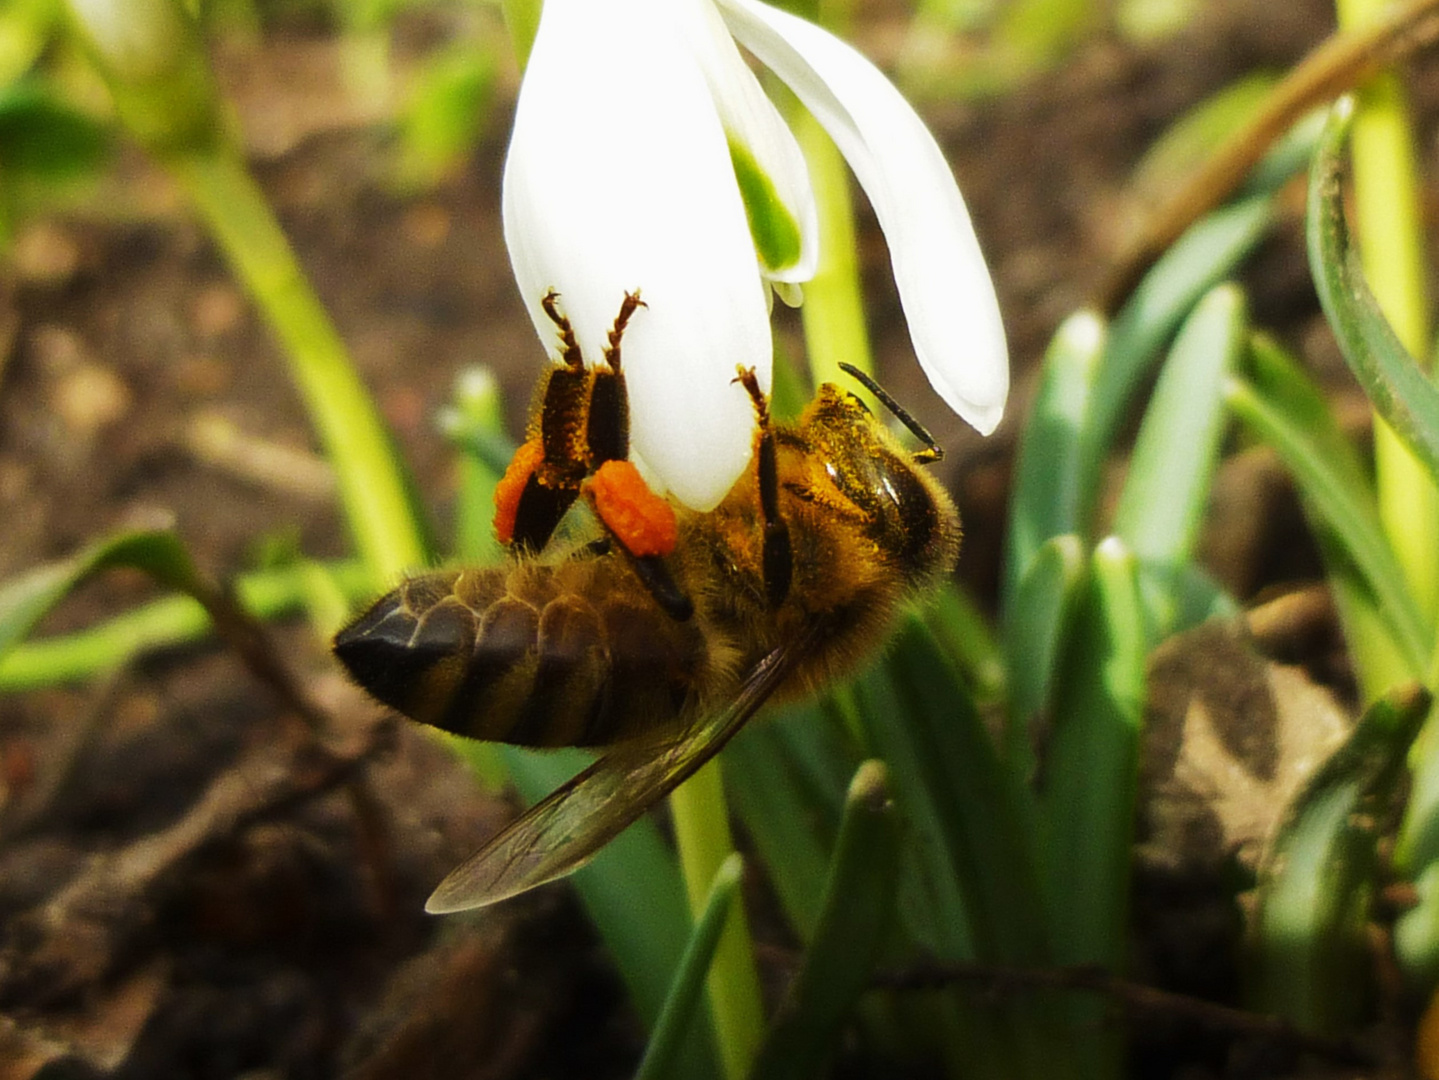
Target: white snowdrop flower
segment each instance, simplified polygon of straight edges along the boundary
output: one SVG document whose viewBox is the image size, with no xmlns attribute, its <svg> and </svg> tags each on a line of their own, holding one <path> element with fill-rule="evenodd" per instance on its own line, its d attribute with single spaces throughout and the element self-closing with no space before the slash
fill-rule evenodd
<svg viewBox="0 0 1439 1080">
<path fill-rule="evenodd" d="M 542 340 L 557 340 L 540 302 L 553 288 L 588 360 L 599 359 L 624 294 L 639 288 L 647 306 L 628 324 L 622 348 L 630 395 L 632 450 L 649 475 L 692 509 L 707 510 L 720 502 L 749 460 L 754 424 L 753 406 L 734 378 L 737 364 L 755 368 L 762 389 L 770 390 L 771 349 L 766 290 L 772 285 L 787 296 L 814 273 L 818 252 L 814 201 L 800 149 L 735 46 L 736 39 L 789 85 L 835 140 L 873 204 L 889 245 L 898 287 L 918 357 L 936 390 L 957 413 L 986 435 L 999 423 L 1008 390 L 1007 351 L 993 288 L 958 189 L 937 144 L 909 105 L 874 66 L 833 34 L 755 0 L 546 0 L 520 95 L 504 177 L 504 230 L 519 288 Z"/>
</svg>

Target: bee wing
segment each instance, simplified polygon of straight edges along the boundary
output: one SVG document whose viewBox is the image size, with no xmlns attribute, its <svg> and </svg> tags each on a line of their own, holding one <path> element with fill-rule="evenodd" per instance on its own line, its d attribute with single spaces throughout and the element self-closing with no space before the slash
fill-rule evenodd
<svg viewBox="0 0 1439 1080">
<path fill-rule="evenodd" d="M 701 718 L 673 739 L 617 747 L 531 808 L 445 878 L 425 905 L 429 913 L 448 913 L 492 904 L 566 875 L 586 864 L 599 850 L 718 753 L 779 685 L 816 635 L 814 630 L 773 650 L 749 672 L 734 700 L 722 709 Z"/>
</svg>

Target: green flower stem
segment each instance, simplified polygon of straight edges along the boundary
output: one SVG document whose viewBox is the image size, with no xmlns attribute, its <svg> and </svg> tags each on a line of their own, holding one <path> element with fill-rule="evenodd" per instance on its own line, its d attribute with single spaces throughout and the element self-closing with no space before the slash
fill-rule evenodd
<svg viewBox="0 0 1439 1080">
<path fill-rule="evenodd" d="M 284 347 L 294 377 L 336 476 L 352 534 L 376 587 L 387 587 L 404 573 L 429 562 L 419 522 L 388 434 L 368 393 L 355 371 L 345 346 L 304 275 L 262 192 L 237 155 L 223 150 L 212 154 L 175 156 L 167 163 L 203 217 Z"/>
<path fill-rule="evenodd" d="M 19 645 L 0 659 L 0 693 L 16 692 L 87 679 L 114 668 L 143 651 L 195 642 L 211 631 L 210 619 L 199 602 L 188 596 L 172 596 L 157 600 L 100 624 L 72 634 L 35 640 Z M 319 570 L 331 576 L 337 588 L 354 601 L 374 593 L 366 568 L 358 562 L 318 565 L 299 564 L 243 576 L 235 583 L 236 596 L 246 611 L 266 621 L 300 612 L 312 594 L 313 581 L 310 575 Z"/>
<path fill-rule="evenodd" d="M 1395 75 L 1386 73 L 1373 79 L 1362 91 L 1352 134 L 1352 162 L 1356 223 L 1363 268 L 1375 296 L 1403 344 L 1416 357 L 1428 356 L 1430 339 L 1422 246 L 1424 234 L 1418 202 L 1419 187 L 1408 106 Z M 1419 605 L 1431 621 L 1439 608 L 1439 494 L 1423 467 L 1382 421 L 1375 420 L 1375 450 L 1380 516 Z M 1386 5 L 1376 0 L 1336 0 L 1341 29 L 1352 29 L 1380 18 Z"/>
<path fill-rule="evenodd" d="M 742 905 L 735 905 L 729 914 L 707 982 L 720 1054 L 727 1080 L 745 1080 L 764 1034 L 759 985 L 747 922 Z M 703 914 L 711 884 L 733 850 L 718 759 L 699 771 L 670 797 L 676 838 L 691 911 L 696 920 Z"/>
<path fill-rule="evenodd" d="M 811 375 L 815 384 L 835 380 L 853 389 L 851 380 L 839 371 L 839 362 L 846 362 L 870 374 L 874 371 L 863 307 L 854 222 L 848 174 L 837 148 L 809 112 L 796 105 L 789 115 L 807 162 L 816 199 L 819 222 L 820 261 L 815 277 L 804 285 L 805 302 L 801 309 Z"/>
</svg>

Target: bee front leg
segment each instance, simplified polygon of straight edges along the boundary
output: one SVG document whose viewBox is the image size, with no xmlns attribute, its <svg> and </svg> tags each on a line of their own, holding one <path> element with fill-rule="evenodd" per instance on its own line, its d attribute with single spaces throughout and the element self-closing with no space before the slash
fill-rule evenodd
<svg viewBox="0 0 1439 1080">
<path fill-rule="evenodd" d="M 763 522 L 762 565 L 767 601 L 771 609 L 779 608 L 788 594 L 793 575 L 793 561 L 789 530 L 779 511 L 778 480 L 775 441 L 771 427 L 767 401 L 758 383 L 754 368 L 740 366 L 736 380 L 747 390 L 755 408 L 758 426 L 757 463 L 761 517 Z"/>
</svg>

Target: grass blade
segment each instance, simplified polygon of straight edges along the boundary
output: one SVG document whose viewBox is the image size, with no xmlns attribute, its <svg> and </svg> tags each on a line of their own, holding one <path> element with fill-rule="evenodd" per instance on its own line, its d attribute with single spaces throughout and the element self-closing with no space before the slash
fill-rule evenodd
<svg viewBox="0 0 1439 1080">
<path fill-rule="evenodd" d="M 1119 965 L 1123 958 L 1139 735 L 1144 700 L 1147 633 L 1139 595 L 1134 557 L 1118 538 L 1106 538 L 1092 555 L 1088 588 L 1082 596 L 1053 695 L 1055 725 L 1039 800 L 1045 836 L 1044 858 L 1056 963 Z"/>
<path fill-rule="evenodd" d="M 685 947 L 644 1056 L 635 1074 L 635 1080 L 658 1080 L 665 1077 L 688 1075 L 682 1068 L 682 1050 L 687 1032 L 691 1030 L 702 1008 L 704 984 L 730 910 L 738 892 L 743 873 L 743 861 L 738 853 L 730 853 L 716 874 L 704 906 Z"/>
<path fill-rule="evenodd" d="M 1429 695 L 1416 685 L 1409 685 L 1372 704 L 1346 743 L 1323 765 L 1295 799 L 1261 870 L 1255 930 L 1251 944 L 1253 967 L 1251 988 L 1257 1008 L 1282 1015 L 1309 1032 L 1330 1033 L 1359 1019 L 1364 999 L 1362 991 L 1371 967 L 1367 934 L 1379 865 L 1376 844 L 1397 784 L 1402 780 L 1407 752 L 1429 707 Z"/>
<path fill-rule="evenodd" d="M 204 606 L 190 596 L 168 596 L 76 633 L 36 639 L 14 646 L 0 658 L 0 692 L 15 692 L 85 679 L 113 668 L 146 651 L 196 642 L 214 629 Z M 257 619 L 268 620 L 290 616 L 303 610 L 306 594 L 305 576 L 310 572 L 302 563 L 245 575 L 236 580 L 235 593 L 242 607 Z M 321 566 L 351 601 L 358 601 L 373 594 L 372 582 L 365 568 L 357 560 Z"/>
<path fill-rule="evenodd" d="M 1029 784 L 1036 767 L 1030 739 L 1030 723 L 1049 702 L 1057 660 L 1068 629 L 1087 568 L 1086 552 L 1078 536 L 1070 535 L 1052 537 L 1038 552 L 1015 593 L 1006 630 L 1006 665 L 1010 681 L 1009 717 L 1006 729 L 1003 758 L 1018 780 Z"/>
<path fill-rule="evenodd" d="M 1339 551 L 1357 568 L 1413 678 L 1424 675 L 1428 656 L 1428 632 L 1379 525 L 1371 489 L 1356 484 L 1346 455 L 1333 453 L 1333 436 L 1320 427 L 1315 435 L 1313 411 L 1302 404 L 1295 408 L 1294 380 L 1278 386 L 1272 376 L 1264 388 L 1237 376 L 1231 377 L 1226 388 L 1226 403 L 1258 438 L 1274 448 L 1294 476 L 1317 523 L 1332 536 Z"/>
<path fill-rule="evenodd" d="M 1022 795 L 999 765 L 998 755 L 981 718 L 965 691 L 961 679 L 923 624 L 913 619 L 903 625 L 884 667 L 855 686 L 868 739 L 890 766 L 896 797 L 914 831 L 930 849 L 931 873 L 960 883 L 963 925 L 968 925 L 968 943 L 953 937 L 951 946 L 971 943 L 977 958 L 1010 962 L 1043 962 L 1047 957 L 1040 928 L 1043 922 L 1030 841 L 1015 803 Z"/>
<path fill-rule="evenodd" d="M 1331 111 L 1310 175 L 1306 232 L 1311 271 L 1322 306 L 1346 360 L 1377 411 L 1428 470 L 1431 478 L 1439 477 L 1439 390 L 1427 377 L 1398 338 L 1369 289 L 1356 249 L 1352 246 L 1343 206 L 1341 153 L 1353 115 L 1353 98 L 1342 98 Z"/>
<path fill-rule="evenodd" d="M 1097 378 L 1087 424 L 1079 445 L 1085 458 L 1076 465 L 1084 483 L 1081 505 L 1086 516 L 1091 512 L 1101 470 L 1131 401 L 1164 344 L 1202 296 L 1230 275 L 1261 239 L 1273 218 L 1273 196 L 1264 194 L 1247 197 L 1213 212 L 1191 227 L 1156 263 L 1112 322 L 1103 364 Z"/>
<path fill-rule="evenodd" d="M 1105 325 L 1098 315 L 1082 311 L 1066 320 L 1055 334 L 1044 359 L 1043 376 L 1035 404 L 1020 438 L 1011 503 L 1005 569 L 1004 607 L 1008 612 L 1019 585 L 1040 548 L 1054 537 L 1070 534 L 1083 535 L 1087 517 L 1086 493 L 1094 483 L 1081 473 L 1082 462 L 1094 456 L 1080 451 L 1106 341 Z"/>
<path fill-rule="evenodd" d="M 1167 635 L 1178 612 L 1179 574 L 1189 563 L 1218 459 L 1227 420 L 1223 392 L 1226 377 L 1233 368 L 1246 340 L 1246 305 L 1242 292 L 1232 285 L 1221 285 L 1205 295 L 1181 328 L 1156 386 L 1139 433 L 1113 523 L 1113 531 L 1135 555 L 1140 567 L 1142 590 L 1154 639 Z"/>
<path fill-rule="evenodd" d="M 786 915 L 802 943 L 811 941 L 818 925 L 831 856 L 838 831 L 847 780 L 855 766 L 855 754 L 844 744 L 839 728 L 816 702 L 787 708 L 771 719 L 749 725 L 726 750 L 726 778 L 733 804 L 757 850 Z"/>
<path fill-rule="evenodd" d="M 1038 797 L 1045 904 L 1053 950 L 1051 962 L 1062 964 L 1100 964 L 1114 971 L 1122 965 L 1125 951 L 1140 728 L 1144 704 L 1146 646 L 1149 638 L 1139 592 L 1136 561 L 1120 540 L 1111 536 L 1100 543 L 1091 557 L 1087 588 L 1083 590 L 1052 697 L 1054 723 Z M 1075 998 L 1061 1004 L 1072 1034 L 1074 1059 L 1081 1075 L 1098 1078 L 1118 1075 L 1123 1052 L 1119 1030 L 1105 1023 L 1103 1003 Z"/>
<path fill-rule="evenodd" d="M 0 656 L 17 645 L 44 616 L 84 579 L 103 569 L 124 566 L 143 570 L 159 583 L 199 598 L 210 599 L 214 590 L 201 581 L 188 554 L 177 537 L 169 530 L 139 530 L 120 534 L 95 543 L 73 557 L 33 569 L 0 586 Z"/>
<path fill-rule="evenodd" d="M 888 794 L 887 771 L 881 762 L 873 760 L 862 763 L 850 786 L 817 929 L 801 969 L 780 1006 L 751 1074 L 751 1080 L 778 1080 L 817 1076 L 836 1046 L 839 1028 L 862 992 L 883 947 L 894 909 L 900 850 L 900 821 Z"/>
</svg>

